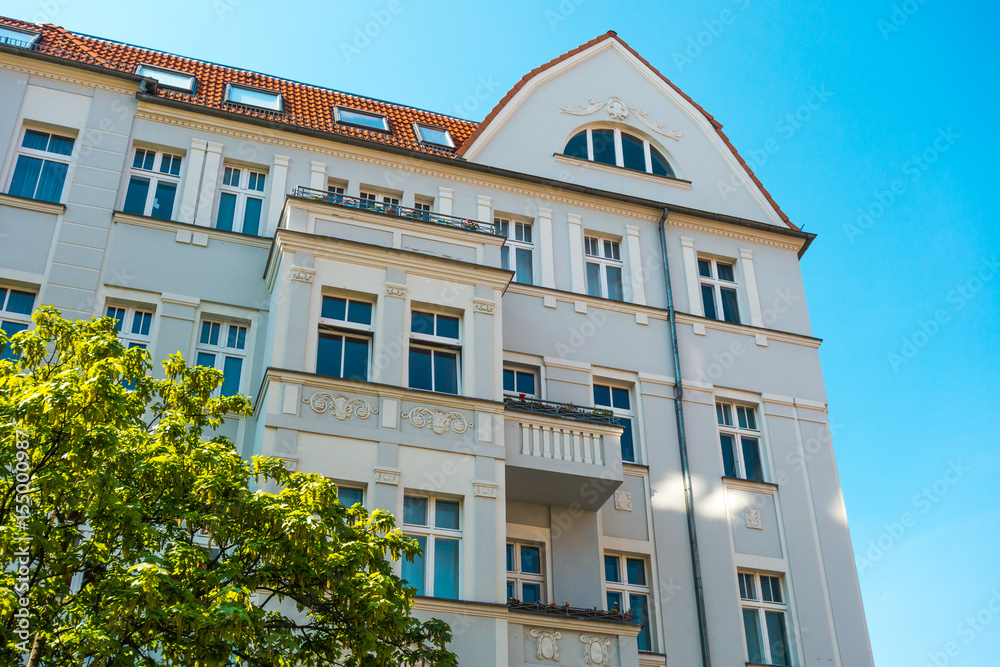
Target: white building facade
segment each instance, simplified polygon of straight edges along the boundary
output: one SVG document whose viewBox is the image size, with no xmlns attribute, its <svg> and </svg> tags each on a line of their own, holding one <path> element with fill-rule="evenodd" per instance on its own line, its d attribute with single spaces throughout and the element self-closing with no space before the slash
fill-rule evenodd
<svg viewBox="0 0 1000 667">
<path fill-rule="evenodd" d="M 25 328 L 35 307 L 51 303 L 69 317 L 116 316 L 123 340 L 149 349 L 155 368 L 170 352 L 225 372 L 223 392 L 251 395 L 255 412 L 222 428 L 246 456 L 276 455 L 296 470 L 320 473 L 339 483 L 343 502 L 392 511 L 403 531 L 421 541 L 423 557 L 398 569 L 418 589 L 417 614 L 450 622 L 463 665 L 773 665 L 863 667 L 873 662 L 831 440 L 824 384 L 797 261 L 814 239 L 787 219 L 721 132 L 721 126 L 611 32 L 528 73 L 480 124 L 0 17 L 0 322 L 7 333 Z"/>
</svg>

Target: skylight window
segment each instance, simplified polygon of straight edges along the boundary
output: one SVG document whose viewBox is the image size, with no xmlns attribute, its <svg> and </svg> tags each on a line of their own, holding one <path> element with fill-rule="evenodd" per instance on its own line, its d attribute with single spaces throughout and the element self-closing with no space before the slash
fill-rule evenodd
<svg viewBox="0 0 1000 667">
<path fill-rule="evenodd" d="M 196 78 L 192 75 L 182 72 L 154 67 L 147 65 L 140 65 L 136 72 L 141 76 L 154 79 L 161 86 L 190 93 L 194 93 L 196 84 Z"/>
<path fill-rule="evenodd" d="M 0 44 L 10 45 L 8 46 L 27 47 L 32 46 L 39 39 L 40 33 L 29 32 L 15 29 L 5 26 L 0 26 Z"/>
<path fill-rule="evenodd" d="M 381 114 L 367 112 L 349 108 L 339 107 L 335 107 L 334 110 L 335 119 L 338 123 L 343 124 L 373 129 L 380 131 L 389 132 L 389 127 L 387 117 Z"/>
<path fill-rule="evenodd" d="M 414 123 L 419 141 L 449 148 L 454 148 L 455 146 L 448 130 L 442 128 L 416 123 Z"/>
<path fill-rule="evenodd" d="M 283 103 L 281 94 L 277 92 L 266 90 L 246 87 L 230 83 L 231 84 L 227 84 L 226 97 L 226 101 L 232 103 L 245 105 L 279 112 L 283 110 Z"/>
</svg>

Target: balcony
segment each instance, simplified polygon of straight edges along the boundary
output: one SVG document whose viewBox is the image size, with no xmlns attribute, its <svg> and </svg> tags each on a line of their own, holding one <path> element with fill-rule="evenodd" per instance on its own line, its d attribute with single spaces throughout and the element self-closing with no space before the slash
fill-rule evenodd
<svg viewBox="0 0 1000 667">
<path fill-rule="evenodd" d="M 634 623 L 630 615 L 591 609 L 525 604 L 510 602 L 507 620 L 509 651 L 509 664 L 521 666 L 558 663 L 570 665 L 604 665 L 608 667 L 636 667 L 640 664 L 636 639 L 641 627 Z"/>
<path fill-rule="evenodd" d="M 333 204 L 337 206 L 405 219 L 432 225 L 439 225 L 497 236 L 501 236 L 499 228 L 494 224 L 406 207 L 396 204 L 391 204 L 314 189 L 302 186 L 296 186 L 290 196 Z"/>
<path fill-rule="evenodd" d="M 598 511 L 623 481 L 620 445 L 622 430 L 615 418 L 606 411 L 530 399 L 514 399 L 506 400 L 505 429 L 507 496 L 510 500 L 549 505 L 574 506 L 593 511 Z"/>
</svg>

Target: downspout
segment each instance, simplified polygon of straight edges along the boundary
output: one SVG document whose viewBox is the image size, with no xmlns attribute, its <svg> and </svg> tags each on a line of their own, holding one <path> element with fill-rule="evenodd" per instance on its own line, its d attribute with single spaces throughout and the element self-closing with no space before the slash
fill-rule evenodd
<svg viewBox="0 0 1000 667">
<path fill-rule="evenodd" d="M 703 667 L 711 667 L 711 662 L 703 586 L 694 509 L 694 502 L 687 450 L 682 402 L 683 392 L 676 323 L 676 313 L 674 309 L 665 236 L 665 223 L 669 210 L 665 206 L 658 225 L 664 280 L 666 288 L 668 317 L 671 341 L 675 383 L 675 407 L 676 423 L 682 473 L 689 538 Z"/>
</svg>

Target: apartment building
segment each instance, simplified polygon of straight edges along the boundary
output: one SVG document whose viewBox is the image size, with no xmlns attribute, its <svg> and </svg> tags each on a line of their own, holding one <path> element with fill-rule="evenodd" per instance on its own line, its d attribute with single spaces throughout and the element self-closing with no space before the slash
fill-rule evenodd
<svg viewBox="0 0 1000 667">
<path fill-rule="evenodd" d="M 123 341 L 149 349 L 154 365 L 171 353 L 224 372 L 223 392 L 251 395 L 255 413 L 222 427 L 247 457 L 264 454 L 336 480 L 344 503 L 386 509 L 423 546 L 423 556 L 398 570 L 418 591 L 416 614 L 450 622 L 462 665 L 724 666 L 767 665 L 862 667 L 873 663 L 831 439 L 817 339 L 811 329 L 798 261 L 813 240 L 784 215 L 712 117 L 611 31 L 527 73 L 480 123 L 3 17 L 0 33 L 0 324 L 7 333 L 24 329 L 39 304 L 53 304 L 69 317 L 117 317 Z"/>
</svg>

